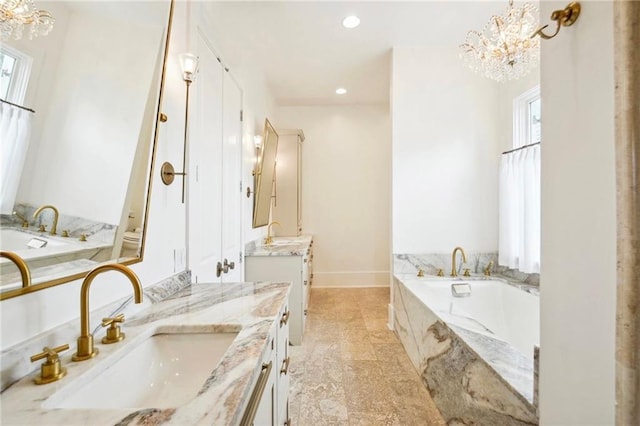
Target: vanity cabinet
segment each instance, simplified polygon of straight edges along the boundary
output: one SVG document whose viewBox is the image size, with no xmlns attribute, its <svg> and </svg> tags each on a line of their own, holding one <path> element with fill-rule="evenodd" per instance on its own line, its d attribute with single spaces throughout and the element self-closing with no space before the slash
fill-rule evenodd
<svg viewBox="0 0 640 426">
<path fill-rule="evenodd" d="M 280 223 L 280 227 L 275 229 L 276 235 L 285 236 L 299 236 L 302 232 L 302 146 L 305 139 L 303 131 L 299 129 L 277 129 L 278 137 L 277 157 L 276 164 L 275 197 L 272 212 L 272 219 Z"/>
<path fill-rule="evenodd" d="M 290 374 L 289 368 L 291 359 L 289 353 L 289 329 L 290 311 L 287 304 L 281 314 L 278 326 L 277 364 L 276 362 L 278 379 L 277 384 L 277 425 L 290 425 L 289 406 Z"/>
<path fill-rule="evenodd" d="M 286 303 L 278 315 L 279 320 L 275 322 L 271 331 L 267 350 L 262 359 L 262 368 L 270 364 L 271 369 L 252 424 L 258 426 L 284 425 L 289 419 L 289 365 L 290 361 L 289 354 L 289 325 L 290 311 Z"/>
<path fill-rule="evenodd" d="M 291 289 L 289 303 L 290 316 L 289 321 L 289 341 L 294 345 L 301 345 L 306 319 L 313 274 L 313 241 L 307 236 L 308 242 L 300 243 L 301 249 L 283 253 L 265 249 L 247 253 L 245 259 L 245 277 L 247 281 L 291 282 Z"/>
</svg>

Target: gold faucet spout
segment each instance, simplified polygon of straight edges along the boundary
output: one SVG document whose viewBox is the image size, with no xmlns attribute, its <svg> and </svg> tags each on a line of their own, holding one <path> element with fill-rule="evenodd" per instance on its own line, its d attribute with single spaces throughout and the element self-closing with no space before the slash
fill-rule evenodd
<svg viewBox="0 0 640 426">
<path fill-rule="evenodd" d="M 268 226 L 267 231 L 267 236 L 264 241 L 265 245 L 269 246 L 271 245 L 273 241 L 273 237 L 271 235 L 271 227 L 274 225 L 282 226 L 281 225 L 278 221 L 272 221 Z"/>
<path fill-rule="evenodd" d="M 20 256 L 15 253 L 7 251 L 0 251 L 0 257 L 8 259 L 14 263 L 18 269 L 21 275 L 22 287 L 23 288 L 29 287 L 31 284 L 31 280 L 30 271 L 26 263 Z"/>
<path fill-rule="evenodd" d="M 52 235 L 56 235 L 57 231 L 57 225 L 59 216 L 59 212 L 55 206 L 51 205 L 44 205 L 39 208 L 34 212 L 33 217 L 35 220 L 39 214 L 46 209 L 50 209 L 53 211 L 54 215 L 52 226 L 50 233 Z"/>
<path fill-rule="evenodd" d="M 119 271 L 127 277 L 133 286 L 135 303 L 141 303 L 143 298 L 143 289 L 140 281 L 136 274 L 129 267 L 119 264 L 106 264 L 95 268 L 87 274 L 81 286 L 80 305 L 81 334 L 77 340 L 77 351 L 72 358 L 73 361 L 83 361 L 94 357 L 99 351 L 93 347 L 93 337 L 90 333 L 89 316 L 89 289 L 92 282 L 97 275 L 107 271 Z"/>
<path fill-rule="evenodd" d="M 463 248 L 459 246 L 455 248 L 454 249 L 452 255 L 452 268 L 451 275 L 452 277 L 456 277 L 458 276 L 457 272 L 456 261 L 456 255 L 457 251 L 460 251 L 462 255 L 463 263 L 467 263 L 466 255 Z"/>
</svg>

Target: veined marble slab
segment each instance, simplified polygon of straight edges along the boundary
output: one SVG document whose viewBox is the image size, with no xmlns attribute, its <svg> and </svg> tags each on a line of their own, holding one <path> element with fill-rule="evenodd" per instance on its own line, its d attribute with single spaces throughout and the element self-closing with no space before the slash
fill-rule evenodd
<svg viewBox="0 0 640 426">
<path fill-rule="evenodd" d="M 127 319 L 123 326 L 127 336 L 123 342 L 111 345 L 95 344 L 101 351 L 95 359 L 82 362 L 69 362 L 75 345 L 61 357 L 64 365 L 68 370 L 67 376 L 60 381 L 47 385 L 38 386 L 32 383 L 33 374 L 25 377 L 1 393 L 2 415 L 2 424 L 93 425 L 132 425 L 136 424 L 153 425 L 186 425 L 199 424 L 232 425 L 238 424 L 243 414 L 254 384 L 261 370 L 261 360 L 267 349 L 269 334 L 275 322 L 279 321 L 279 312 L 289 295 L 289 283 L 228 283 L 222 284 L 199 284 L 190 286 Z M 131 349 L 127 344 L 133 345 L 142 338 L 150 335 L 159 328 L 178 330 L 183 327 L 195 327 L 221 331 L 230 330 L 240 330 L 238 335 L 200 390 L 197 396 L 183 406 L 165 409 L 146 407 L 142 409 L 73 410 L 69 409 L 48 410 L 41 408 L 43 404 L 58 391 L 74 385 L 74 381 L 91 369 L 107 369 L 112 361 Z"/>
<path fill-rule="evenodd" d="M 245 256 L 301 256 L 307 254 L 312 243 L 312 235 L 303 235 L 298 237 L 273 237 L 273 244 L 269 246 L 264 245 L 261 240 L 259 241 L 254 240 L 248 243 L 245 247 Z"/>
<path fill-rule="evenodd" d="M 533 400 L 533 374 L 531 362 L 504 343 L 479 333 L 449 325 L 429 308 L 418 298 L 395 275 L 393 290 L 394 323 L 395 331 L 447 424 L 516 425 L 538 425 L 536 409 L 530 401 Z M 517 387 L 524 391 L 525 395 L 518 391 Z"/>
<path fill-rule="evenodd" d="M 58 233 L 61 234 L 63 230 L 69 230 L 70 238 L 78 238 L 83 232 L 89 241 L 103 245 L 113 245 L 116 231 L 118 225 L 104 223 L 78 217 L 68 215 L 63 212 L 60 212 L 57 225 Z M 36 229 L 43 224 L 50 230 L 52 225 L 53 217 L 53 212 L 50 208 L 45 210 L 35 219 L 33 219 L 33 214 L 39 207 L 26 204 L 16 204 L 15 209 L 21 215 L 29 220 L 32 228 Z M 0 222 L 3 226 L 13 224 L 19 227 L 22 221 L 12 215 L 1 215 Z"/>
<path fill-rule="evenodd" d="M 539 288 L 539 274 L 534 273 L 528 274 L 502 266 L 498 265 L 498 252 L 490 253 L 466 252 L 467 263 L 463 263 L 460 255 L 458 255 L 457 272 L 461 277 L 465 268 L 469 268 L 472 275 L 483 276 L 485 267 L 492 261 L 494 262 L 492 268 L 492 277 L 500 277 L 506 281 L 513 283 L 518 283 Z M 437 275 L 438 270 L 441 268 L 445 275 L 449 276 L 451 272 L 451 253 L 430 253 L 426 254 L 394 254 L 394 261 L 393 270 L 395 274 L 416 274 L 419 268 L 423 269 L 426 275 Z"/>
</svg>

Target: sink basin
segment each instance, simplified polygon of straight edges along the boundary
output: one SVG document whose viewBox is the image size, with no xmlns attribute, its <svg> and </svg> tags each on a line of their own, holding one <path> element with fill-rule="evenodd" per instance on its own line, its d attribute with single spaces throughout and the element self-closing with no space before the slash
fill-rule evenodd
<svg viewBox="0 0 640 426">
<path fill-rule="evenodd" d="M 176 333 L 156 334 L 143 341 L 112 365 L 89 378 L 82 376 L 76 379 L 77 385 L 73 384 L 55 394 L 44 403 L 43 408 L 107 409 L 128 408 L 134 409 L 147 408 L 170 408 L 182 405 L 194 398 L 236 337 L 238 332 L 231 333 Z"/>
</svg>

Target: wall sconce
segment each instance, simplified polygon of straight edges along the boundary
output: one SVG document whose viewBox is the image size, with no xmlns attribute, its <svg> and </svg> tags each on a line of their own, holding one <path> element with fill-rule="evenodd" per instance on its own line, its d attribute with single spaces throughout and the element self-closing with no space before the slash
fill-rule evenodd
<svg viewBox="0 0 640 426">
<path fill-rule="evenodd" d="M 553 38 L 558 34 L 562 26 L 569 27 L 576 21 L 580 14 L 581 6 L 579 2 L 572 2 L 562 10 L 556 10 L 552 12 L 550 19 L 557 22 L 556 32 L 551 35 L 547 35 L 543 33 L 543 30 L 547 28 L 549 25 L 542 26 L 530 37 L 533 38 L 537 35 L 546 40 Z"/>
<path fill-rule="evenodd" d="M 258 168 L 258 164 L 260 163 L 261 147 L 262 149 L 263 137 L 260 135 L 255 135 L 253 139 L 254 141 L 256 156 L 255 154 L 254 166 L 252 172 L 252 176 L 254 176 L 254 186 L 255 184 L 255 176 L 259 173 Z M 253 192 L 250 187 L 247 187 L 246 194 L 247 198 L 249 198 Z"/>
<path fill-rule="evenodd" d="M 184 205 L 185 199 L 186 177 L 186 164 L 187 152 L 188 132 L 189 110 L 189 92 L 191 83 L 195 80 L 199 65 L 199 57 L 189 53 L 184 53 L 179 56 L 183 77 L 186 84 L 185 118 L 183 152 L 183 163 L 182 172 L 176 172 L 173 166 L 170 162 L 165 162 L 161 168 L 161 176 L 162 182 L 166 185 L 171 185 L 176 175 L 183 176 L 182 189 L 182 202 Z"/>
</svg>

